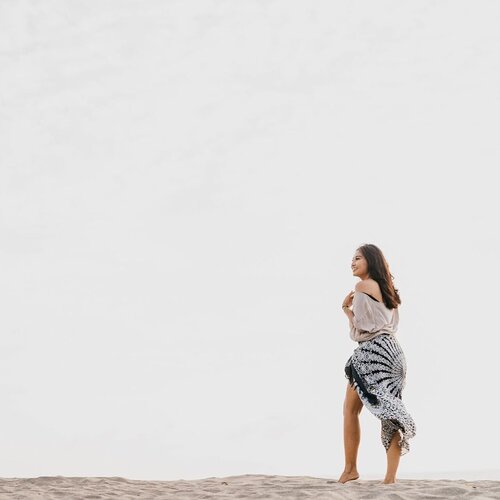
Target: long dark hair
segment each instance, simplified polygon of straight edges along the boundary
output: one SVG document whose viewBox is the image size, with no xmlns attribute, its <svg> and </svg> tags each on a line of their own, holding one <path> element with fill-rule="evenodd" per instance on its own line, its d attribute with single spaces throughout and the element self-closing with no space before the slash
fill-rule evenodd
<svg viewBox="0 0 500 500">
<path fill-rule="evenodd" d="M 367 262 L 369 277 L 376 281 L 380 287 L 384 304 L 390 309 L 397 308 L 401 301 L 398 291 L 394 286 L 393 281 L 394 278 L 390 272 L 388 264 L 381 250 L 375 244 L 364 244 L 356 249 L 361 252 Z"/>
</svg>

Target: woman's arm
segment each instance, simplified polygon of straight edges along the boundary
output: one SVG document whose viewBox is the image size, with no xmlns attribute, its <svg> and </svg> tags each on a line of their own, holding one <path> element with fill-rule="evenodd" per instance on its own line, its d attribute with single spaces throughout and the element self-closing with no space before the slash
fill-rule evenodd
<svg viewBox="0 0 500 500">
<path fill-rule="evenodd" d="M 354 328 L 359 331 L 363 331 L 371 334 L 379 328 L 378 322 L 374 320 L 373 310 L 371 305 L 372 299 L 368 300 L 365 296 L 361 300 L 361 295 L 357 304 L 356 314 L 349 308 L 350 304 L 345 302 L 342 307 L 343 311 L 349 316 L 350 329 Z"/>
<path fill-rule="evenodd" d="M 354 317 L 354 314 L 350 307 L 353 302 L 354 298 L 354 292 L 352 289 L 345 298 L 342 304 L 342 310 L 347 314 L 349 318 L 350 328 L 353 328 L 353 322 L 352 318 Z"/>
<path fill-rule="evenodd" d="M 342 308 L 344 312 L 348 316 L 350 328 L 352 328 L 354 327 L 353 322 L 354 313 L 353 312 L 349 307 L 344 307 Z"/>
</svg>

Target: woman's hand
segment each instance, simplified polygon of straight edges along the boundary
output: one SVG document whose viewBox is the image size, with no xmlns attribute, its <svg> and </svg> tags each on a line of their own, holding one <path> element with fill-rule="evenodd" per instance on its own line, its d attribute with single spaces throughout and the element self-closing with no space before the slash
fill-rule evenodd
<svg viewBox="0 0 500 500">
<path fill-rule="evenodd" d="M 352 289 L 347 296 L 345 298 L 342 304 L 342 307 L 346 306 L 350 307 L 351 306 L 353 301 L 354 292 Z"/>
</svg>

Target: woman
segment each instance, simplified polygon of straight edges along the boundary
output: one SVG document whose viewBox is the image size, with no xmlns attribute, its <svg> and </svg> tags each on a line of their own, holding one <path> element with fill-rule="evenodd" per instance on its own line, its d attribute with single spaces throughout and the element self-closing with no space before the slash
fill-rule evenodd
<svg viewBox="0 0 500 500">
<path fill-rule="evenodd" d="M 338 481 L 343 483 L 359 478 L 357 467 L 357 455 L 360 439 L 359 415 L 364 404 L 381 422 L 381 437 L 387 456 L 387 471 L 383 484 L 395 483 L 400 456 L 409 452 L 409 439 L 415 436 L 416 428 L 414 421 L 402 402 L 402 391 L 406 382 L 406 362 L 404 354 L 396 337 L 399 315 L 398 307 L 401 302 L 398 292 L 394 287 L 388 265 L 380 249 L 372 244 L 364 244 L 356 250 L 352 262 L 352 273 L 361 280 L 343 301 L 342 308 L 349 319 L 351 339 L 359 343 L 345 365 L 345 375 L 348 380 L 346 395 L 344 403 L 344 432 L 345 468 Z"/>
</svg>

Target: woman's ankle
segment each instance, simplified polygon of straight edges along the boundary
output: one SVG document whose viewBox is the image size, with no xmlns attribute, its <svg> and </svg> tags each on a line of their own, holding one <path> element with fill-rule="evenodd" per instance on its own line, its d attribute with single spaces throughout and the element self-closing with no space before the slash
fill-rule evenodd
<svg viewBox="0 0 500 500">
<path fill-rule="evenodd" d="M 343 472 L 346 473 L 358 473 L 357 466 L 355 465 L 350 465 L 348 466 L 346 465 Z"/>
</svg>

